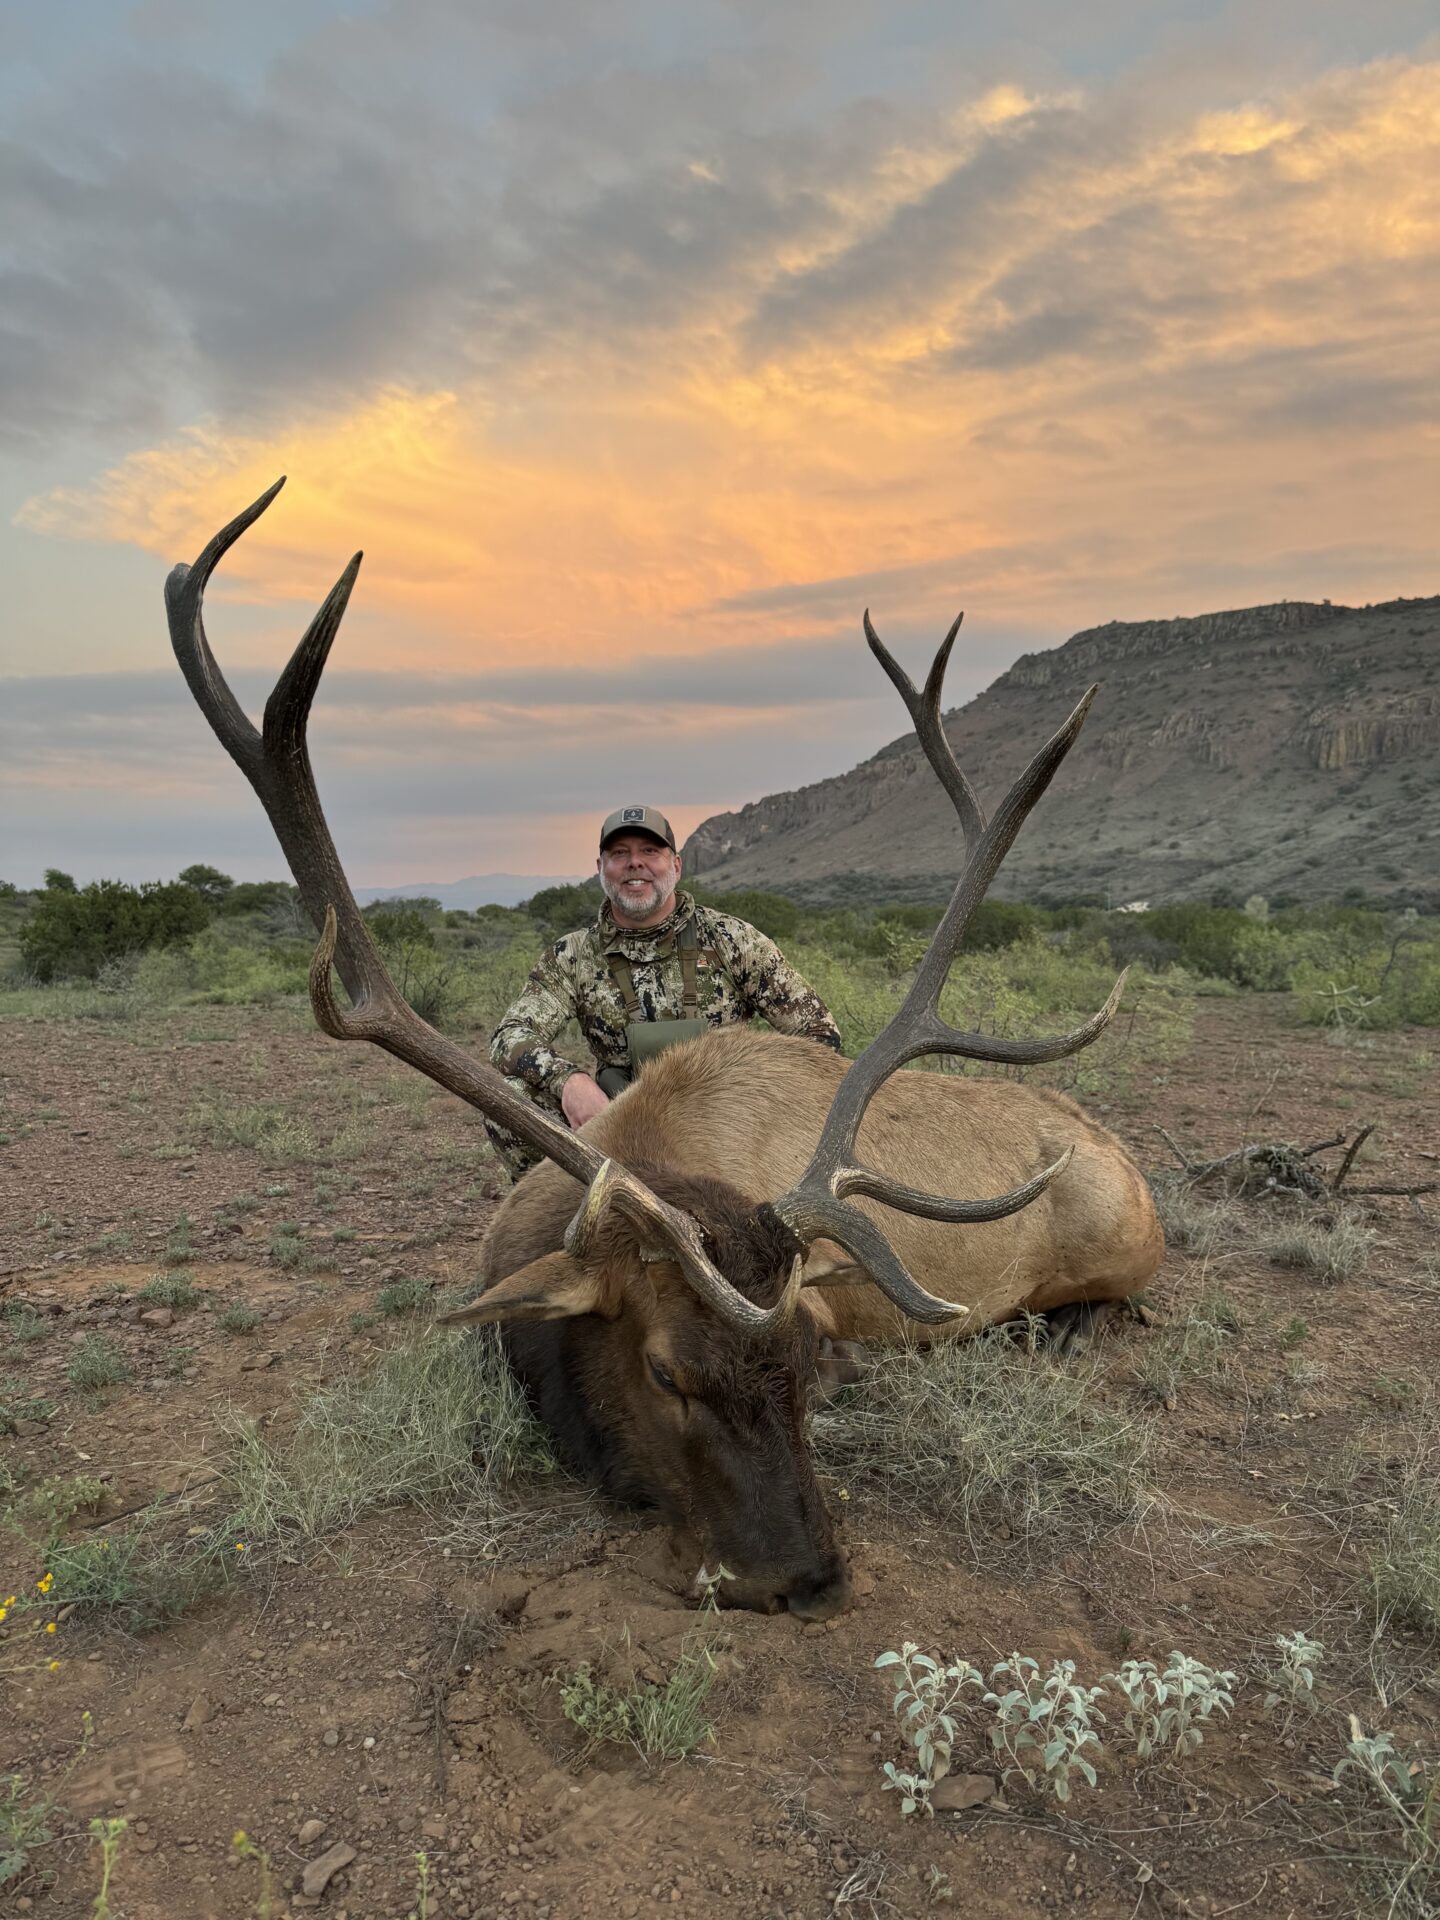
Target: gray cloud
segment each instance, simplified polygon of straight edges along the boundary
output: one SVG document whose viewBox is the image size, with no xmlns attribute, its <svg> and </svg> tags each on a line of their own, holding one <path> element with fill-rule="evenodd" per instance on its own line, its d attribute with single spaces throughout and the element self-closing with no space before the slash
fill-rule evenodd
<svg viewBox="0 0 1440 1920">
<path fill-rule="evenodd" d="M 957 9 L 942 28 L 928 7 L 717 4 L 678 11 L 655 0 L 566 0 L 475 7 L 448 0 L 347 8 L 249 8 L 243 27 L 226 9 L 152 1 L 75 46 L 55 44 L 0 96 L 0 437 L 37 449 L 57 435 L 155 434 L 220 408 L 230 426 L 329 403 L 381 382 L 516 378 L 557 347 L 640 355 L 657 333 L 721 312 L 750 316 L 746 340 L 755 355 L 951 294 L 963 302 L 1003 268 L 1039 197 L 1131 150 L 1142 126 L 1167 123 L 1143 70 L 1163 71 L 1171 107 L 1204 46 L 1212 95 L 1266 59 L 1312 70 L 1330 58 L 1315 4 L 1187 9 L 1184 25 L 1135 0 L 1075 9 L 1053 0 Z M 1098 108 L 1046 107 L 995 131 L 937 185 L 857 237 L 848 208 L 898 145 L 936 140 L 945 115 L 994 79 L 1058 81 L 1107 66 Z M 1072 290 L 1064 248 L 1052 255 L 1041 238 L 1041 291 L 995 288 L 997 311 L 961 349 L 971 365 L 999 368 L 1066 351 L 1120 356 L 1135 345 L 1108 284 Z M 1416 0 L 1388 0 L 1343 23 L 1347 58 L 1420 33 Z M 816 256 L 808 270 L 774 277 L 780 254 Z"/>
</svg>

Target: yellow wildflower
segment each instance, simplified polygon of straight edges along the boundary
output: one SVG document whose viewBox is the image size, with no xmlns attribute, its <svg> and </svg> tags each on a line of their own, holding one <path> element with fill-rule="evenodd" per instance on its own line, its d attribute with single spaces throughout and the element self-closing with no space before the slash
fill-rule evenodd
<svg viewBox="0 0 1440 1920">
<path fill-rule="evenodd" d="M 53 1573 L 47 1571 L 36 1584 L 39 1591 L 43 1594 L 48 1593 L 53 1583 Z"/>
<path fill-rule="evenodd" d="M 62 1664 L 60 1660 L 56 1659 L 52 1659 L 47 1666 L 47 1670 L 52 1673 L 58 1672 Z"/>
<path fill-rule="evenodd" d="M 0 1623 L 3 1623 L 8 1614 L 8 1607 L 0 1607 Z"/>
<path fill-rule="evenodd" d="M 232 1838 L 232 1849 L 238 1849 L 245 1845 L 248 1839 L 248 1835 L 245 1830 L 241 1829 L 236 1831 Z"/>
<path fill-rule="evenodd" d="M 48 1634 L 53 1634 L 57 1632 L 57 1622 L 52 1621 L 46 1624 L 44 1631 Z"/>
<path fill-rule="evenodd" d="M 247 1550 L 245 1543 L 240 1542 L 236 1542 L 234 1549 L 237 1553 L 242 1553 Z"/>
</svg>

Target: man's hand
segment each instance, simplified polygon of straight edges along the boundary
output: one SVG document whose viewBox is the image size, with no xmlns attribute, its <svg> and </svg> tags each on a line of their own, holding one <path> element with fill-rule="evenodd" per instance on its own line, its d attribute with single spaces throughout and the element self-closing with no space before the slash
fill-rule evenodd
<svg viewBox="0 0 1440 1920">
<path fill-rule="evenodd" d="M 560 1099 L 565 1118 L 573 1131 L 578 1128 L 609 1104 L 609 1098 L 590 1075 L 579 1070 L 566 1079 L 561 1090 Z"/>
</svg>

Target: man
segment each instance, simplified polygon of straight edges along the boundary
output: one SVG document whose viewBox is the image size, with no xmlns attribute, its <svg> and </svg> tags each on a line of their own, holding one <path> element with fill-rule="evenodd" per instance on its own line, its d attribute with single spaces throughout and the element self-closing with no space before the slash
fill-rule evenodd
<svg viewBox="0 0 1440 1920">
<path fill-rule="evenodd" d="M 489 1055 L 512 1088 L 576 1129 L 601 1110 L 656 1051 L 713 1028 L 760 1017 L 781 1032 L 806 1036 L 840 1051 L 840 1036 L 826 1006 L 765 935 L 739 919 L 696 904 L 688 893 L 677 891 L 682 868 L 670 822 L 655 808 L 637 805 L 617 809 L 602 825 L 597 864 L 604 900 L 594 924 L 562 938 L 534 969 L 523 991 L 495 1028 Z M 486 1132 L 515 1178 L 540 1157 L 506 1130 L 486 1121 Z M 594 1077 L 553 1049 L 558 1035 L 574 1018 L 598 1064 Z"/>
</svg>

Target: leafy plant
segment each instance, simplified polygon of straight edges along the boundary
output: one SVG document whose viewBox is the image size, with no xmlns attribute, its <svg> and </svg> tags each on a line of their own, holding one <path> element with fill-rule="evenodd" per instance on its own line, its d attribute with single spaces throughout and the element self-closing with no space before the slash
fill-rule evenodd
<svg viewBox="0 0 1440 1920">
<path fill-rule="evenodd" d="M 885 1761 L 883 1789 L 900 1792 L 902 1813 L 907 1816 L 919 1811 L 928 1817 L 934 1813 L 931 1798 L 934 1786 L 949 1772 L 956 1729 L 954 1714 L 966 1689 L 985 1685 L 980 1672 L 962 1660 L 945 1666 L 907 1641 L 899 1651 L 882 1651 L 873 1664 L 878 1670 L 896 1669 L 893 1710 L 916 1753 L 917 1771 L 903 1771 Z"/>
<path fill-rule="evenodd" d="M 1202 1724 L 1215 1712 L 1228 1715 L 1234 1704 L 1235 1672 L 1227 1670 L 1217 1671 L 1177 1650 L 1172 1653 L 1163 1672 L 1151 1660 L 1127 1661 L 1116 1674 L 1104 1676 L 1122 1694 L 1128 1707 L 1122 1724 L 1135 1740 L 1137 1755 L 1143 1761 L 1172 1745 L 1177 1758 L 1185 1758 L 1203 1744 Z"/>
<path fill-rule="evenodd" d="M 561 1707 L 565 1717 L 593 1743 L 604 1742 L 633 1745 L 648 1760 L 682 1759 L 712 1737 L 714 1727 L 707 1707 L 719 1670 L 707 1646 L 688 1644 L 663 1687 L 648 1683 L 622 1692 L 596 1676 L 586 1662 L 561 1681 Z"/>
<path fill-rule="evenodd" d="M 1100 1752 L 1101 1738 L 1091 1722 L 1105 1717 L 1094 1704 L 1104 1689 L 1077 1684 L 1073 1660 L 1055 1661 L 1043 1680 L 1036 1660 L 1015 1653 L 992 1668 L 984 1701 L 994 1716 L 989 1736 L 993 1750 L 1007 1759 L 1006 1776 L 1018 1771 L 1031 1786 L 1046 1786 L 1063 1805 L 1070 1800 L 1072 1775 L 1078 1773 L 1093 1788 L 1098 1775 L 1086 1751 Z"/>
<path fill-rule="evenodd" d="M 1313 1713 L 1316 1709 L 1315 1688 L 1315 1671 L 1326 1655 L 1323 1643 L 1310 1639 L 1303 1631 L 1297 1630 L 1293 1633 L 1277 1635 L 1274 1643 L 1281 1655 L 1278 1664 L 1264 1675 L 1272 1690 L 1264 1697 L 1263 1710 L 1268 1714 L 1283 1706 L 1286 1710 L 1287 1726 L 1295 1710 L 1302 1707 Z"/>
<path fill-rule="evenodd" d="M 1377 1866 L 1389 1897 L 1388 1914 L 1413 1914 L 1416 1920 L 1429 1920 L 1436 1910 L 1429 1897 L 1440 1878 L 1440 1777 L 1431 1777 L 1420 1762 L 1407 1764 L 1398 1753 L 1388 1731 L 1366 1736 L 1353 1715 L 1346 1754 L 1335 1767 L 1333 1776 L 1337 1784 L 1354 1774 L 1386 1820 L 1391 1845 L 1399 1848 L 1399 1858 L 1376 1861 L 1373 1855 L 1366 1861 L 1374 1871 Z"/>
<path fill-rule="evenodd" d="M 99 1846 L 101 1855 L 101 1881 L 91 1912 L 91 1920 L 110 1920 L 111 1912 L 109 1891 L 122 1837 L 128 1829 L 128 1822 L 122 1818 L 95 1818 L 89 1822 L 89 1832 Z"/>
</svg>

